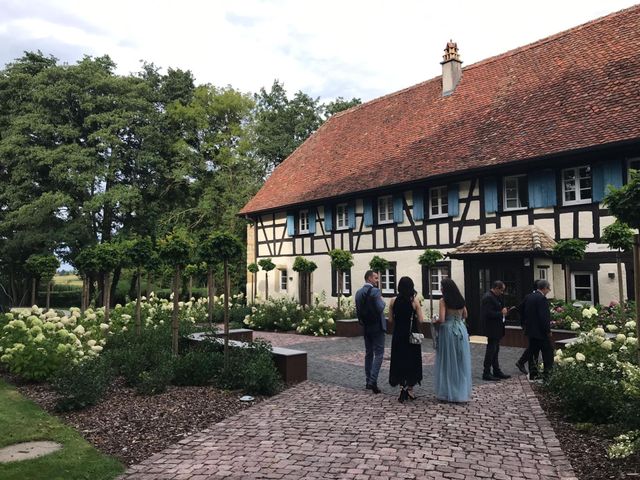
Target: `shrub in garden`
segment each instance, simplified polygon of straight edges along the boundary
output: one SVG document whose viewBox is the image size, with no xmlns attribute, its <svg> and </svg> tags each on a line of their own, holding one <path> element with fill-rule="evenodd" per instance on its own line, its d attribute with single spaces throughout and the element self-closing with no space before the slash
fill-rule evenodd
<svg viewBox="0 0 640 480">
<path fill-rule="evenodd" d="M 57 402 L 56 409 L 60 411 L 78 410 L 95 404 L 102 398 L 112 378 L 112 375 L 108 365 L 104 358 L 96 357 L 79 362 L 59 371 L 52 379 L 51 383 L 55 391 L 62 396 Z"/>
<path fill-rule="evenodd" d="M 331 308 L 316 304 L 315 306 L 306 312 L 304 318 L 296 329 L 298 333 L 307 334 L 318 336 L 335 335 L 335 322 L 332 317 L 335 312 Z"/>
<path fill-rule="evenodd" d="M 170 355 L 161 357 L 157 363 L 139 374 L 135 388 L 137 392 L 142 395 L 152 395 L 164 392 L 171 383 L 174 375 L 174 357 Z"/>
<path fill-rule="evenodd" d="M 222 388 L 231 389 L 241 389 L 252 394 L 274 395 L 282 388 L 282 381 L 273 361 L 270 344 L 262 341 L 255 341 L 250 344 L 248 348 L 235 348 L 230 350 L 230 368 L 221 371 L 219 376 L 216 380 L 216 384 Z"/>
<path fill-rule="evenodd" d="M 287 331 L 295 329 L 302 319 L 304 314 L 301 306 L 293 299 L 282 297 L 284 298 L 272 298 L 259 305 L 252 307 L 250 315 L 246 316 L 243 323 L 250 328 L 261 330 L 266 330 Z"/>
<path fill-rule="evenodd" d="M 177 357 L 174 361 L 174 369 L 173 384 L 183 386 L 187 385 L 200 386 L 210 384 L 216 376 L 219 376 L 223 366 L 223 355 L 219 352 L 212 351 L 209 349 L 195 349 Z"/>
</svg>

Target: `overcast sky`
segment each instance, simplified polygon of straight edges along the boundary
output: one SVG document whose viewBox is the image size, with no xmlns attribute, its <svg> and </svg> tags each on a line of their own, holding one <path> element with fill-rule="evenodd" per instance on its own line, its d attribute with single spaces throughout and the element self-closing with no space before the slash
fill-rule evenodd
<svg viewBox="0 0 640 480">
<path fill-rule="evenodd" d="M 158 66 L 192 70 L 198 84 L 228 85 L 245 92 L 255 92 L 279 79 L 291 94 L 299 90 L 322 99 L 359 97 L 364 101 L 393 92 L 439 75 L 443 49 L 450 38 L 457 42 L 465 66 L 630 6 L 637 1 L 613 0 L 582 0 L 578 2 L 557 0 L 518 1 L 336 0 L 311 1 L 297 0 L 246 1 L 178 0 L 0 0 L 0 67 L 21 56 L 24 50 L 38 50 L 72 64 L 85 55 L 97 56 L 107 54 L 117 63 L 119 73 L 126 74 L 140 70 L 140 59 L 152 62 Z"/>
</svg>

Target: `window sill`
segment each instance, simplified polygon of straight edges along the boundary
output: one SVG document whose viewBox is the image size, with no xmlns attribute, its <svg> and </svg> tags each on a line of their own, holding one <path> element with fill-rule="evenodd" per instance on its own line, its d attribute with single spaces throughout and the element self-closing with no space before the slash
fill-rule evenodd
<svg viewBox="0 0 640 480">
<path fill-rule="evenodd" d="M 583 205 L 593 203 L 592 199 L 588 199 L 584 200 L 579 200 L 567 202 L 568 201 L 563 202 L 562 206 L 568 206 Z"/>
<path fill-rule="evenodd" d="M 437 215 L 431 215 L 430 214 L 429 219 L 445 219 L 449 217 L 449 215 L 447 214 L 441 214 Z"/>
</svg>

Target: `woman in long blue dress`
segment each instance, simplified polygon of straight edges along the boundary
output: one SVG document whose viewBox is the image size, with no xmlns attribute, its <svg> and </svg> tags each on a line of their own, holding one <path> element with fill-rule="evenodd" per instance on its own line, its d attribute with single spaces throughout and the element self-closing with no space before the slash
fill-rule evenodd
<svg viewBox="0 0 640 480">
<path fill-rule="evenodd" d="M 435 366 L 435 392 L 437 399 L 449 402 L 470 402 L 472 390 L 471 365 L 469 338 L 465 322 L 467 311 L 464 298 L 453 280 L 446 278 L 441 281 L 442 296 L 439 307 L 438 332 Z"/>
</svg>

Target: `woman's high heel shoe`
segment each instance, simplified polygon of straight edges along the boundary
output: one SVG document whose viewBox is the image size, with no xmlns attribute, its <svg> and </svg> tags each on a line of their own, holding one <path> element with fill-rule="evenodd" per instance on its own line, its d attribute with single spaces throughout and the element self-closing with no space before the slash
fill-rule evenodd
<svg viewBox="0 0 640 480">
<path fill-rule="evenodd" d="M 398 400 L 401 404 L 402 403 L 407 399 L 407 391 L 403 388 L 402 388 L 399 395 Z"/>
<path fill-rule="evenodd" d="M 411 400 L 415 400 L 417 398 L 411 389 L 406 391 L 407 397 L 407 399 Z"/>
</svg>

